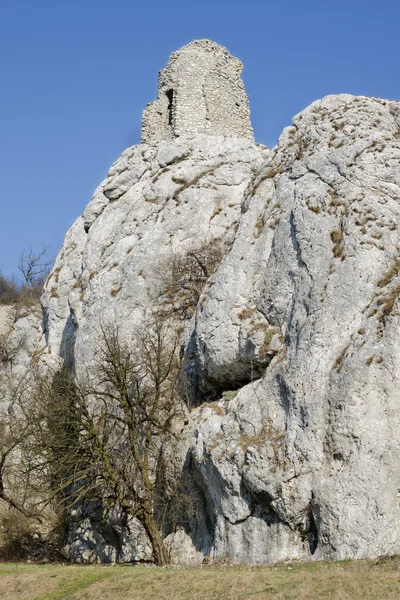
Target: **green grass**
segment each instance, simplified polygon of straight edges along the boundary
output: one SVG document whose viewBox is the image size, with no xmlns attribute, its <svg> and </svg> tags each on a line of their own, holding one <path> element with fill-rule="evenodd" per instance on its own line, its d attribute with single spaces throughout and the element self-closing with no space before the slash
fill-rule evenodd
<svg viewBox="0 0 400 600">
<path fill-rule="evenodd" d="M 159 569 L 151 566 L 81 566 L 14 564 L 0 564 L 0 600 L 227 600 L 398 600 L 400 596 L 400 556 L 378 560 L 372 560 L 332 562 L 289 563 L 263 567 L 229 566 L 210 565 L 194 568 L 183 568 L 175 567 Z"/>
</svg>

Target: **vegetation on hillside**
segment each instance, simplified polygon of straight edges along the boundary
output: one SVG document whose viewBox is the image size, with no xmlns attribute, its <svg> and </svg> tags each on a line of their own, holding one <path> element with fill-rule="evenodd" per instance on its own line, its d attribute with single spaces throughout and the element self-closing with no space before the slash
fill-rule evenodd
<svg viewBox="0 0 400 600">
<path fill-rule="evenodd" d="M 38 253 L 30 247 L 23 251 L 19 258 L 18 265 L 18 269 L 21 275 L 20 281 L 13 277 L 11 278 L 5 276 L 0 272 L 0 304 L 30 304 L 38 301 L 41 295 L 45 281 L 50 269 L 52 262 L 46 258 L 48 251 L 48 247 L 43 247 Z"/>
</svg>

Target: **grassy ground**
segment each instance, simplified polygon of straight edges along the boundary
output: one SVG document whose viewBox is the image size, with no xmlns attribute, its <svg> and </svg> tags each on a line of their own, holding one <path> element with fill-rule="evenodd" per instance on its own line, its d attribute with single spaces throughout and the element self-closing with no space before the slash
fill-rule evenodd
<svg viewBox="0 0 400 600">
<path fill-rule="evenodd" d="M 400 556 L 376 561 L 349 561 L 334 563 L 321 562 L 305 564 L 295 563 L 264 567 L 229 567 L 207 566 L 196 568 L 171 568 L 159 569 L 141 566 L 68 566 L 60 565 L 0 564 L 0 600 L 216 600 L 295 600 L 398 600 L 400 596 Z"/>
</svg>

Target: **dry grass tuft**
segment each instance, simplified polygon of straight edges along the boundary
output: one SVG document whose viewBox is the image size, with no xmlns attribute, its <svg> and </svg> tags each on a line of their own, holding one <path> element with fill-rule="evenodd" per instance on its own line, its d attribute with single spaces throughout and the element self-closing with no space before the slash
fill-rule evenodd
<svg viewBox="0 0 400 600">
<path fill-rule="evenodd" d="M 218 404 L 218 400 L 213 402 L 204 402 L 202 405 L 202 409 L 208 408 L 212 410 L 213 412 L 219 416 L 223 417 L 225 416 L 225 412 L 222 407 Z"/>
<path fill-rule="evenodd" d="M 336 359 L 334 364 L 333 367 L 338 373 L 342 370 L 343 364 L 344 359 L 347 353 L 347 351 L 349 347 L 349 345 L 347 345 L 342 351 Z"/>
<path fill-rule="evenodd" d="M 376 303 L 379 307 L 378 316 L 378 321 L 381 326 L 384 323 L 386 318 L 388 318 L 392 313 L 400 295 L 400 284 L 398 284 L 386 295 L 378 299 Z M 378 333 L 382 331 L 378 324 Z"/>
<path fill-rule="evenodd" d="M 343 228 L 339 227 L 338 228 L 332 231 L 331 232 L 330 236 L 333 244 L 333 255 L 337 258 L 344 258 L 343 234 L 343 233 L 342 229 Z"/>
<path fill-rule="evenodd" d="M 248 319 L 248 318 L 252 317 L 256 310 L 256 308 L 254 307 L 244 307 L 246 308 L 242 309 L 238 316 L 240 320 Z"/>
<path fill-rule="evenodd" d="M 264 216 L 262 215 L 260 215 L 257 220 L 254 231 L 254 239 L 257 239 L 261 234 L 263 230 L 265 225 Z"/>
<path fill-rule="evenodd" d="M 378 282 L 378 287 L 383 287 L 389 284 L 400 272 L 400 258 L 396 257 L 395 257 L 394 261 L 388 270 L 384 275 Z"/>
</svg>

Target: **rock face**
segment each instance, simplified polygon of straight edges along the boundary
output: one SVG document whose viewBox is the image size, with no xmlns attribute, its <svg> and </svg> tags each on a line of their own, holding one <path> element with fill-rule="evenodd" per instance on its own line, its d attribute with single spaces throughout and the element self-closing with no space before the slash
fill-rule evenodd
<svg viewBox="0 0 400 600">
<path fill-rule="evenodd" d="M 43 336 L 42 317 L 40 309 L 37 305 L 26 307 L 7 305 L 2 305 L 0 308 L 0 399 L 3 399 L 2 392 L 3 383 L 7 387 L 8 382 L 23 377 L 32 361 L 42 352 L 46 349 L 44 343 Z M 0 410 L 4 409 L 1 403 Z"/>
<path fill-rule="evenodd" d="M 242 198 L 255 172 L 261 168 L 269 151 L 243 138 L 228 138 L 204 135 L 161 143 L 157 146 L 140 145 L 128 149 L 112 167 L 105 181 L 99 186 L 87 208 L 68 233 L 49 280 L 42 300 L 44 309 L 47 346 L 51 353 L 79 366 L 90 361 L 94 340 L 99 332 L 99 324 L 112 321 L 123 324 L 126 333 L 141 321 L 150 301 L 162 287 L 162 272 L 175 255 L 202 243 L 227 242 L 232 239 L 240 218 Z"/>
<path fill-rule="evenodd" d="M 64 359 L 78 371 L 90 362 L 101 322 L 115 321 L 127 335 L 144 316 L 149 302 L 160 294 L 160 273 L 176 253 L 184 253 L 200 243 L 220 243 L 224 250 L 220 264 L 203 289 L 196 313 L 185 325 L 183 355 L 191 409 L 184 445 L 176 457 L 186 482 L 199 500 L 193 519 L 169 538 L 179 561 L 226 557 L 236 562 L 261 563 L 294 558 L 356 558 L 400 552 L 400 402 L 399 297 L 400 285 L 400 102 L 340 94 L 317 101 L 295 117 L 272 151 L 254 143 L 247 132 L 196 129 L 151 133 L 145 116 L 143 138 L 149 142 L 127 149 L 110 170 L 85 211 L 68 232 L 42 298 L 44 321 L 43 341 L 47 358 Z M 174 56 L 160 82 L 167 89 L 167 72 L 190 52 L 204 54 L 203 41 L 191 44 Z"/>
<path fill-rule="evenodd" d="M 10 306 L 0 306 L 0 335 L 5 335 L 9 330 L 12 325 L 12 310 Z"/>
<path fill-rule="evenodd" d="M 337 558 L 371 556 L 399 551 L 400 422 L 398 417 L 400 360 L 399 345 L 399 211 L 400 183 L 399 102 L 344 96 L 327 97 L 304 110 L 283 133 L 269 163 L 254 184 L 230 252 L 221 265 L 217 277 L 197 315 L 192 356 L 197 368 L 196 390 L 202 399 L 211 396 L 214 390 L 237 389 L 243 379 L 243 338 L 251 328 L 258 331 L 262 322 L 279 329 L 282 345 L 260 378 L 223 397 L 216 406 L 197 409 L 195 443 L 191 468 L 196 480 L 208 492 L 214 520 L 214 552 L 239 560 L 257 562 L 293 557 Z M 253 342 L 254 364 L 258 364 L 259 349 Z"/>
</svg>

